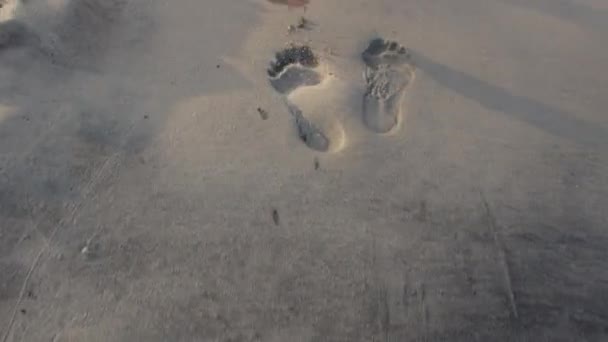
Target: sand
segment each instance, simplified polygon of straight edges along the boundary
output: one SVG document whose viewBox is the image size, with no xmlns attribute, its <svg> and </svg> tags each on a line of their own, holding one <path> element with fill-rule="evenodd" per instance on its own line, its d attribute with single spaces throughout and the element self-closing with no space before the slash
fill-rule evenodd
<svg viewBox="0 0 608 342">
<path fill-rule="evenodd" d="M 0 335 L 0 342 L 28 341 L 605 341 L 608 337 L 608 84 L 607 61 L 608 7 L 603 0 L 409 0 L 237 1 L 215 0 L 0 0 Z"/>
</svg>

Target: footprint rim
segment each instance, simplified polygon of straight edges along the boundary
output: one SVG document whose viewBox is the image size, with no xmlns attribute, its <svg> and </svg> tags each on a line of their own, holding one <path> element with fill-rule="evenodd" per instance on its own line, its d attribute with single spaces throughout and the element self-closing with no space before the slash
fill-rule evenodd
<svg viewBox="0 0 608 342">
<path fill-rule="evenodd" d="M 381 38 L 373 38 L 368 44 L 365 50 L 361 53 L 361 57 L 367 67 L 374 69 L 384 65 L 389 65 L 393 67 L 406 64 L 413 66 L 411 58 L 410 50 L 396 41 L 392 40 L 388 40 Z"/>
<path fill-rule="evenodd" d="M 267 71 L 268 76 L 272 78 L 277 78 L 291 66 L 295 66 L 299 65 L 305 68 L 316 68 L 319 64 L 319 59 L 310 46 L 305 44 L 299 45 L 294 44 L 276 53 L 274 58 L 270 63 L 270 65 Z"/>
</svg>

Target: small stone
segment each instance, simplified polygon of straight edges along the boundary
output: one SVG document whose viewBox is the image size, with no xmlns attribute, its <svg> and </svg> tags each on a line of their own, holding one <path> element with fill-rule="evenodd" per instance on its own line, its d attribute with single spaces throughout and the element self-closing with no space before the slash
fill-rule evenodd
<svg viewBox="0 0 608 342">
<path fill-rule="evenodd" d="M 259 107 L 258 106 L 257 110 L 259 114 L 262 119 L 263 120 L 267 120 L 268 118 L 268 112 L 265 110 Z"/>
<path fill-rule="evenodd" d="M 256 341 L 260 340 L 262 336 L 261 335 L 259 332 L 255 331 L 249 334 L 249 339 L 255 341 Z"/>
<path fill-rule="evenodd" d="M 297 28 L 302 29 L 304 29 L 308 27 L 309 22 L 306 18 L 302 16 L 299 21 L 297 27 Z"/>
<path fill-rule="evenodd" d="M 272 213 L 273 223 L 274 221 L 275 225 L 279 225 L 280 221 L 279 215 L 277 210 L 275 209 L 273 209 Z"/>
</svg>

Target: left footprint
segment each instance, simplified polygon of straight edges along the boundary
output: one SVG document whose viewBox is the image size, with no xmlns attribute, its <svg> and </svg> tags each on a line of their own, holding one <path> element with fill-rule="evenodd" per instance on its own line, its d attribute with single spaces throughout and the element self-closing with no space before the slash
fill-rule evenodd
<svg viewBox="0 0 608 342">
<path fill-rule="evenodd" d="M 298 101 L 297 90 L 306 87 L 319 86 L 326 77 L 317 70 L 319 60 L 310 47 L 303 45 L 293 45 L 276 54 L 275 60 L 271 62 L 268 71 L 269 81 L 274 89 L 285 96 L 287 107 L 294 119 L 299 138 L 311 149 L 323 152 L 335 152 L 343 146 L 344 134 L 341 125 L 337 122 L 328 118 L 314 118 L 304 114 L 297 103 Z"/>
</svg>

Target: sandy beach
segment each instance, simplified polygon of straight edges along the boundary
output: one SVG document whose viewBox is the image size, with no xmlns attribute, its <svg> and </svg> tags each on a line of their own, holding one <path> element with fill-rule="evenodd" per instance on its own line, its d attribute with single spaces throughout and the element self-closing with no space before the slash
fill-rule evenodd
<svg viewBox="0 0 608 342">
<path fill-rule="evenodd" d="M 608 2 L 597 0 L 0 0 L 0 342 L 143 341 L 275 342 L 376 341 L 608 341 L 608 110 Z"/>
</svg>

